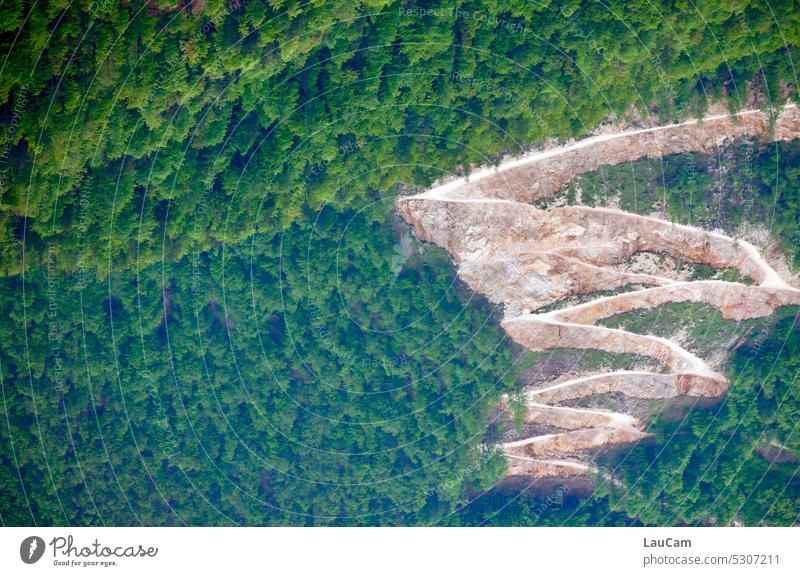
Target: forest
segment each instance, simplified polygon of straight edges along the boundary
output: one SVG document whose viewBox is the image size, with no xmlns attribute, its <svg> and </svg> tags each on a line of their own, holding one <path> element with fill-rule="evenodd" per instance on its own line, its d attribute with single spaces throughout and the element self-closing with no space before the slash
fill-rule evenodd
<svg viewBox="0 0 800 576">
<path fill-rule="evenodd" d="M 774 441 L 798 453 L 800 334 L 791 315 L 746 336 L 730 358 L 731 395 L 719 405 L 693 407 L 683 416 L 652 423 L 658 441 L 603 464 L 622 480 L 623 488 L 602 484 L 589 496 L 546 497 L 495 488 L 504 473 L 503 457 L 485 445 L 500 397 L 519 388 L 518 374 L 532 360 L 499 330 L 500 310 L 465 289 L 443 251 L 416 241 L 392 213 L 395 196 L 531 147 L 589 134 L 601 123 L 648 115 L 666 121 L 700 116 L 712 102 L 725 101 L 732 112 L 753 104 L 772 109 L 797 96 L 793 49 L 800 37 L 800 11 L 793 1 L 667 1 L 466 2 L 223 0 L 125 2 L 13 0 L 0 5 L 0 123 L 3 132 L 0 159 L 0 432 L 0 522 L 5 525 L 461 525 L 794 524 L 800 497 L 796 461 L 776 462 L 758 455 Z M 760 222 L 800 266 L 800 145 L 747 143 L 730 147 L 730 157 L 710 159 L 680 157 L 616 167 L 582 177 L 583 198 L 601 197 L 612 186 L 644 213 L 660 200 L 677 221 L 739 229 L 743 222 Z M 721 190 L 733 198 L 722 213 L 714 208 Z"/>
</svg>

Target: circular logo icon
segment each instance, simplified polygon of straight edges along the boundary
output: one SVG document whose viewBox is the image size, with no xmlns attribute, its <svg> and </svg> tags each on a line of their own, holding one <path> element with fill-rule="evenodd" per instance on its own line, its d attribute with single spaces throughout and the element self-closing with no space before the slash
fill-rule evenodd
<svg viewBox="0 0 800 576">
<path fill-rule="evenodd" d="M 27 564 L 33 564 L 40 560 L 45 551 L 45 542 L 41 537 L 35 536 L 29 536 L 23 540 L 20 546 L 20 556 L 23 562 Z"/>
</svg>

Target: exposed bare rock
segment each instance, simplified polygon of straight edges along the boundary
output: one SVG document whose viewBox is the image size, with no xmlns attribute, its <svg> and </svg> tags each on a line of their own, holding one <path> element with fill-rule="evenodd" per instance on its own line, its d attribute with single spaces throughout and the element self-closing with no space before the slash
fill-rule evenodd
<svg viewBox="0 0 800 576">
<path fill-rule="evenodd" d="M 798 462 L 798 458 L 789 448 L 773 439 L 767 446 L 762 446 L 755 449 L 756 452 L 772 464 L 777 464 L 794 463 Z"/>
<path fill-rule="evenodd" d="M 647 435 L 634 427 L 629 427 L 624 429 L 612 428 L 587 428 L 559 434 L 539 436 L 505 444 L 504 446 L 506 454 L 532 458 L 560 458 L 564 456 L 573 455 L 579 451 L 619 444 L 634 442 L 643 438 Z"/>
<path fill-rule="evenodd" d="M 644 399 L 659 399 L 670 398 L 677 395 L 676 374 L 664 374 L 642 371 L 618 371 L 597 374 L 571 379 L 549 386 L 529 391 L 527 395 L 529 401 L 548 402 L 561 402 L 594 395 L 608 394 L 614 392 L 621 392 L 627 396 Z"/>
<path fill-rule="evenodd" d="M 600 320 L 627 311 L 654 308 L 666 303 L 695 302 L 717 307 L 724 318 L 738 320 L 768 316 L 781 306 L 800 304 L 800 293 L 785 270 L 772 267 L 753 244 L 718 233 L 607 208 L 564 206 L 542 211 L 529 203 L 551 195 L 577 175 L 606 165 L 682 152 L 710 152 L 726 139 L 746 136 L 787 140 L 800 137 L 800 111 L 791 105 L 782 110 L 771 130 L 768 116 L 758 109 L 659 127 L 608 133 L 480 170 L 465 179 L 451 181 L 418 195 L 398 199 L 397 212 L 412 226 L 417 237 L 445 248 L 458 265 L 458 274 L 472 289 L 505 308 L 504 330 L 519 344 L 532 351 L 570 348 L 634 354 L 654 359 L 666 373 L 632 370 L 583 375 L 527 391 L 527 426 L 563 430 L 504 443 L 509 475 L 566 477 L 594 473 L 586 454 L 601 448 L 637 442 L 648 435 L 643 430 L 645 423 L 627 414 L 555 405 L 562 402 L 614 393 L 649 400 L 682 397 L 718 397 L 726 393 L 730 383 L 701 359 L 677 343 L 664 338 L 595 325 Z M 670 259 L 735 270 L 754 281 L 753 285 L 715 280 L 689 281 L 675 273 L 674 266 L 658 269 L 653 258 L 641 267 L 641 254 L 663 255 Z M 547 312 L 536 313 L 560 301 L 601 291 L 616 293 Z"/>
<path fill-rule="evenodd" d="M 759 110 L 747 110 L 734 115 L 721 113 L 705 117 L 702 121 L 692 120 L 685 122 L 641 129 L 606 133 L 558 147 L 532 153 L 509 162 L 497 169 L 490 168 L 477 171 L 470 176 L 470 181 L 464 185 L 453 184 L 449 191 L 453 197 L 476 198 L 500 198 L 529 202 L 550 196 L 562 188 L 577 175 L 593 171 L 603 166 L 614 165 L 647 157 L 656 158 L 671 154 L 689 152 L 712 153 L 726 140 L 747 136 L 764 140 L 792 140 L 800 136 L 800 114 L 792 104 L 782 110 L 771 129 L 769 115 Z"/>
<path fill-rule="evenodd" d="M 508 455 L 508 461 L 507 472 L 509 476 L 526 476 L 534 478 L 566 478 L 576 476 L 583 476 L 591 474 L 596 471 L 583 462 L 560 459 L 556 460 L 538 459 L 522 456 Z"/>
</svg>

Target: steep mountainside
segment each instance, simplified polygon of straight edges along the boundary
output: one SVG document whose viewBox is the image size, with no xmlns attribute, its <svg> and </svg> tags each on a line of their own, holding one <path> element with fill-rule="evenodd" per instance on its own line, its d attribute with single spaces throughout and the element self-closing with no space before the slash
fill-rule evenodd
<svg viewBox="0 0 800 576">
<path fill-rule="evenodd" d="M 765 112 L 754 110 L 664 126 L 612 132 L 480 170 L 468 177 L 445 183 L 422 194 L 398 199 L 397 210 L 421 239 L 445 247 L 458 265 L 459 276 L 473 289 L 506 309 L 502 327 L 516 342 L 533 351 L 569 348 L 631 354 L 656 360 L 660 370 L 626 370 L 562 377 L 525 393 L 527 411 L 524 421 L 538 432 L 504 444 L 509 474 L 539 477 L 566 476 L 592 473 L 591 450 L 638 441 L 646 436 L 643 420 L 627 413 L 562 405 L 566 402 L 613 393 L 649 400 L 681 397 L 718 397 L 726 393 L 730 382 L 697 355 L 667 338 L 596 325 L 599 321 L 622 313 L 682 302 L 702 303 L 717 308 L 724 319 L 743 320 L 767 316 L 783 306 L 800 304 L 800 289 L 781 262 L 768 262 L 753 244 L 714 232 L 608 208 L 569 206 L 543 210 L 529 204 L 555 193 L 576 176 L 605 165 L 684 152 L 710 152 L 725 140 L 747 136 L 762 139 L 792 140 L 800 136 L 800 111 L 791 105 L 783 109 L 773 123 Z M 643 253 L 666 255 L 681 261 L 736 271 L 742 281 L 682 280 L 666 269 L 657 272 L 637 270 L 631 263 Z M 559 301 L 587 294 L 595 298 L 560 308 Z"/>
</svg>

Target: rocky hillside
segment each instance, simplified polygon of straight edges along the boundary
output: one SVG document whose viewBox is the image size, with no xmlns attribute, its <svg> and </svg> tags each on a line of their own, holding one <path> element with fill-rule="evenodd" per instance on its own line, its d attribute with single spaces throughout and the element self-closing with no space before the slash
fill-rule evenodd
<svg viewBox="0 0 800 576">
<path fill-rule="evenodd" d="M 561 147 L 539 151 L 437 186 L 424 193 L 398 199 L 397 210 L 419 238 L 445 248 L 457 264 L 459 277 L 474 290 L 505 309 L 503 328 L 514 340 L 532 352 L 559 349 L 601 350 L 613 354 L 632 354 L 655 361 L 656 368 L 562 375 L 524 392 L 526 430 L 532 433 L 503 443 L 508 460 L 508 474 L 541 477 L 585 475 L 594 472 L 590 455 L 600 449 L 637 442 L 646 436 L 644 417 L 585 405 L 612 393 L 647 401 L 684 397 L 721 397 L 730 386 L 725 376 L 677 341 L 597 324 L 615 315 L 677 303 L 701 303 L 718 309 L 724 319 L 744 320 L 769 316 L 782 306 L 800 305 L 799 285 L 779 259 L 767 260 L 755 245 L 719 233 L 609 208 L 565 206 L 542 210 L 531 203 L 552 196 L 576 176 L 608 165 L 684 152 L 711 152 L 728 139 L 747 137 L 788 140 L 800 137 L 800 111 L 790 104 L 773 121 L 761 110 L 747 110 L 735 115 L 718 114 L 680 124 L 625 130 L 615 130 Z M 669 267 L 635 266 L 647 254 L 732 272 L 738 280 L 686 280 Z"/>
</svg>

